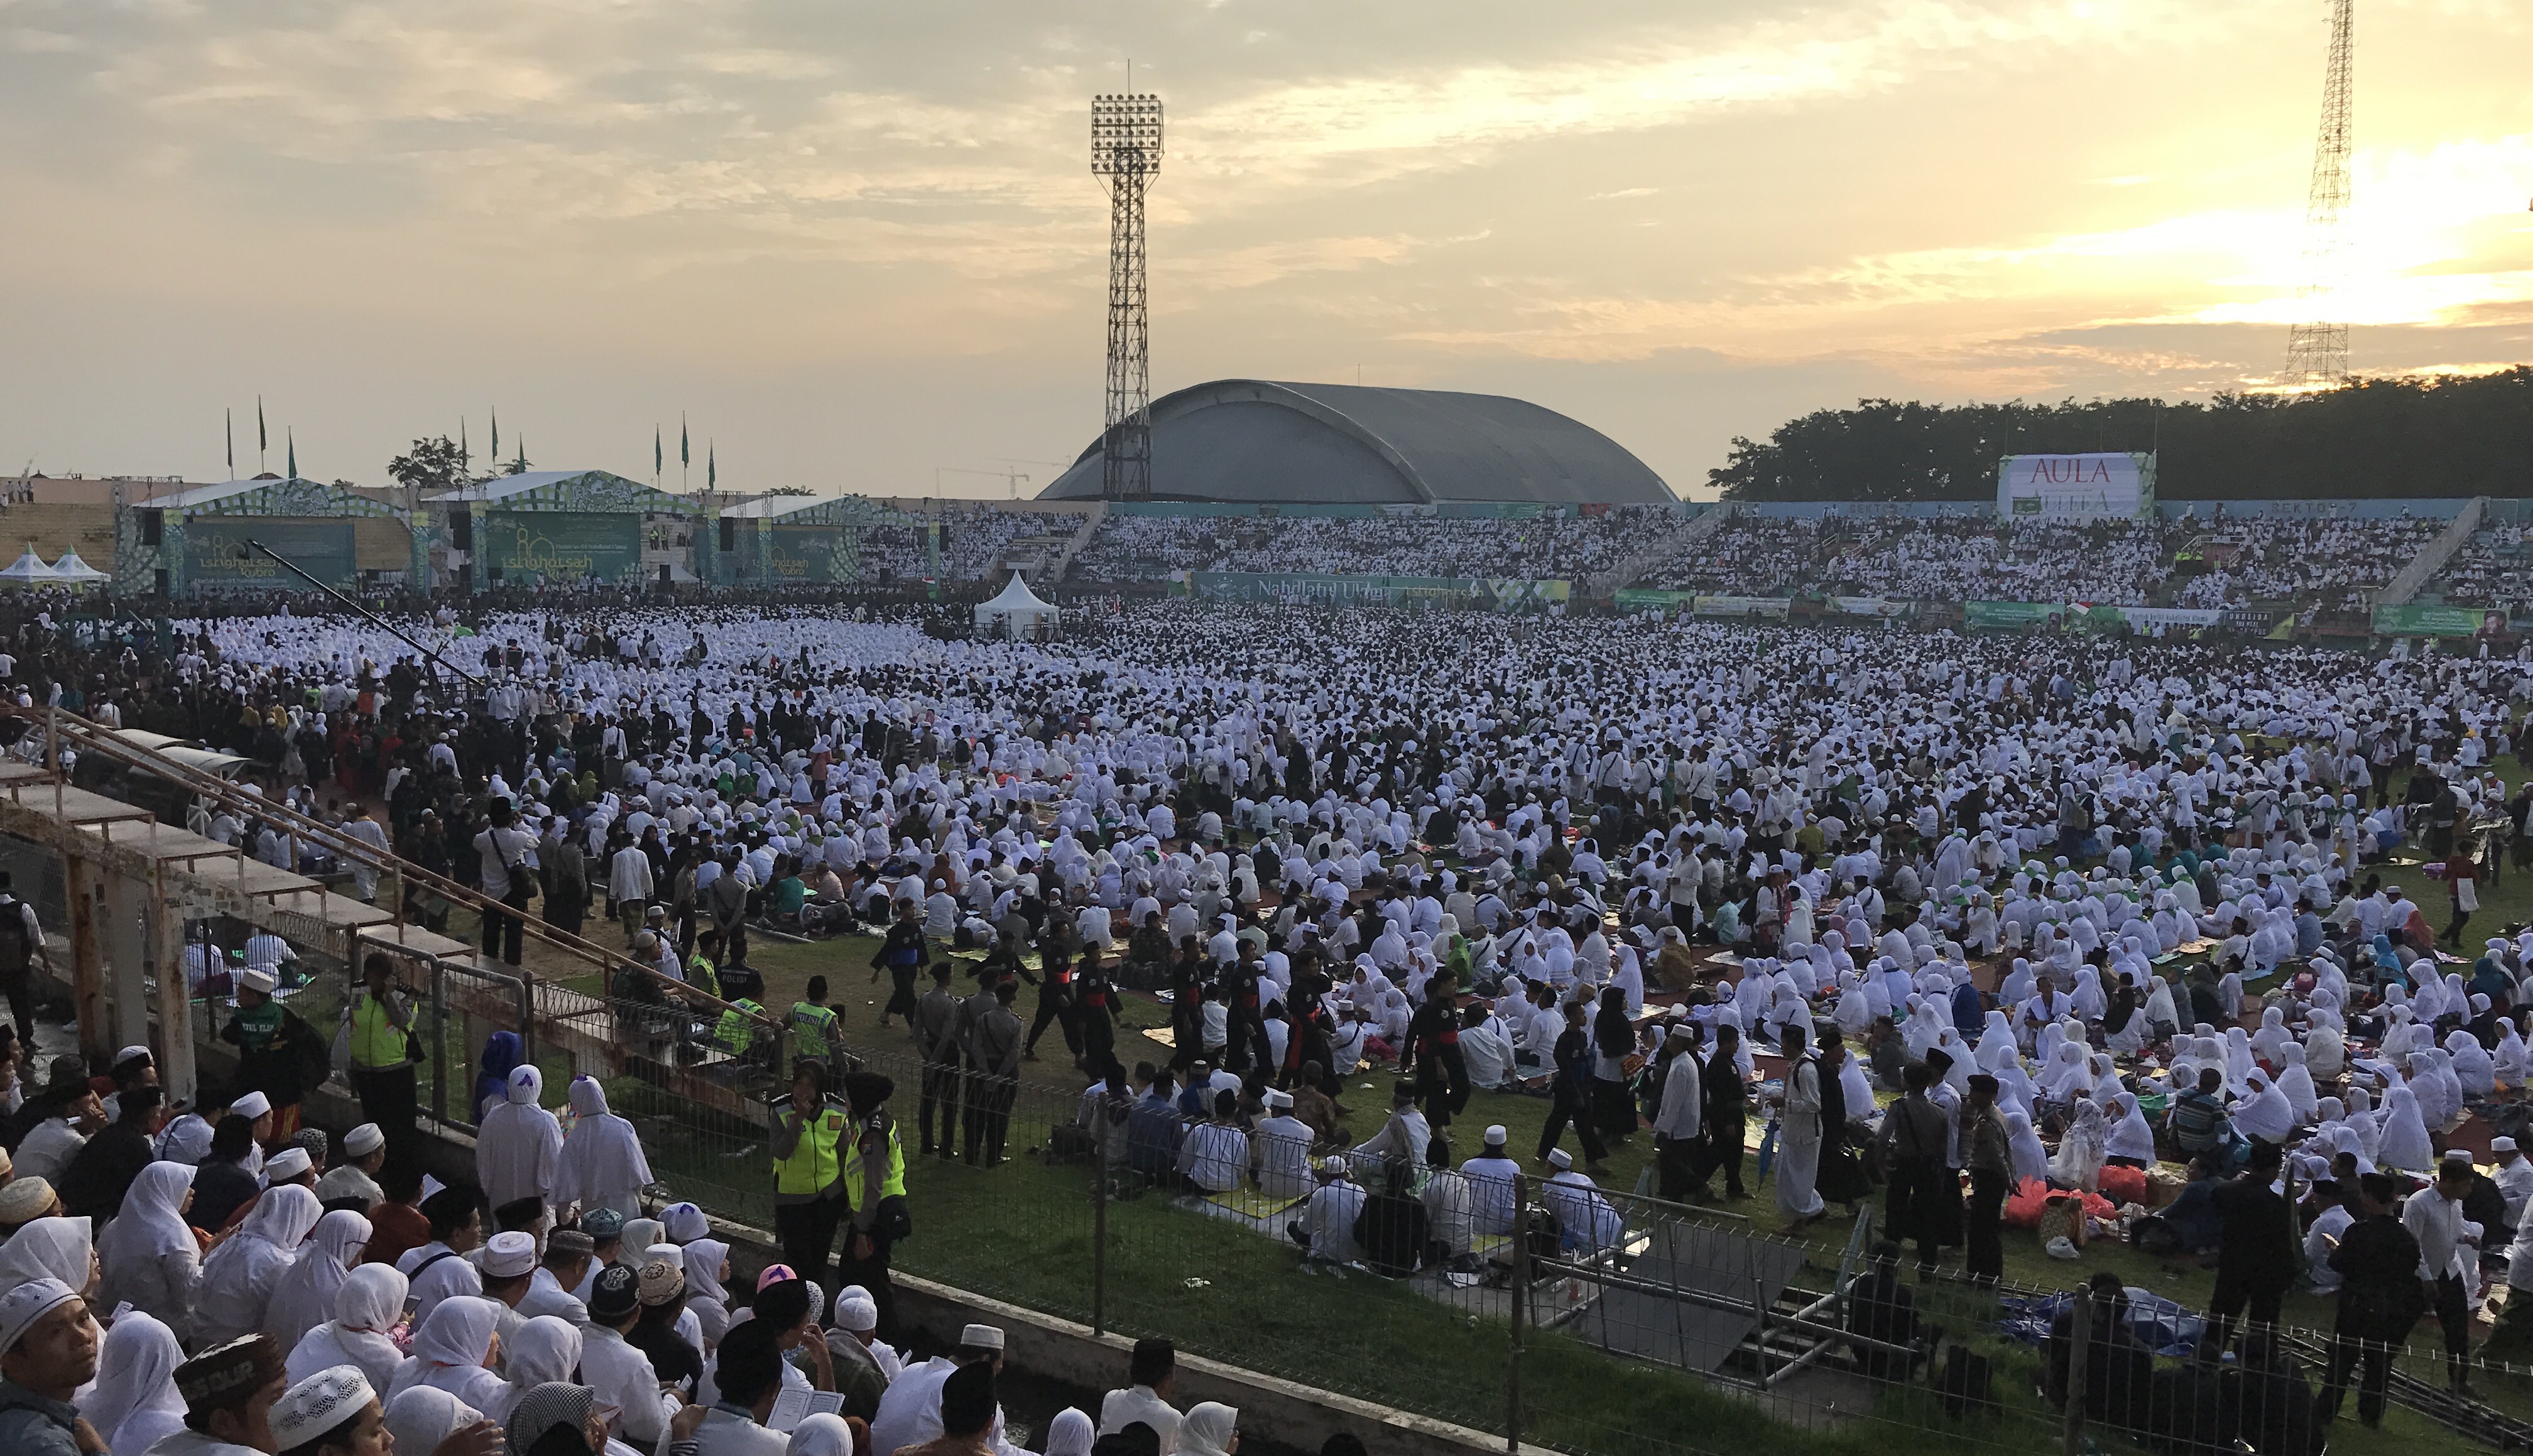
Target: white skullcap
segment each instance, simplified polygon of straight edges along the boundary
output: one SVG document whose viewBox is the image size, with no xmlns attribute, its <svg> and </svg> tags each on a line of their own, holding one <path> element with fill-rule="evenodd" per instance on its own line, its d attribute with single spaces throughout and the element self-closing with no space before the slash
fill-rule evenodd
<svg viewBox="0 0 2533 1456">
<path fill-rule="evenodd" d="M 309 1443 L 355 1419 L 377 1396 L 359 1367 L 344 1365 L 324 1369 L 290 1386 L 272 1406 L 268 1422 L 277 1445 L 285 1451 Z"/>
<path fill-rule="evenodd" d="M 523 1231 L 506 1231 L 494 1236 L 486 1246 L 481 1264 L 483 1273 L 499 1278 L 514 1278 L 531 1273 L 536 1267 L 538 1255 L 535 1237 Z"/>
<path fill-rule="evenodd" d="M 272 1111 L 272 1105 L 267 1095 L 261 1091 L 251 1091 L 231 1102 L 230 1112 L 252 1121 L 260 1118 Z"/>
<path fill-rule="evenodd" d="M 34 1324 L 53 1310 L 81 1297 L 61 1280 L 47 1277 L 19 1284 L 0 1297 L 0 1354 L 12 1349 Z"/>
<path fill-rule="evenodd" d="M 242 989 L 271 995 L 277 988 L 277 979 L 270 972 L 261 969 L 249 969 L 243 975 L 240 982 Z"/>
<path fill-rule="evenodd" d="M 134 1061 L 151 1059 L 153 1054 L 147 1046 L 136 1044 L 124 1047 L 115 1053 L 111 1066 L 119 1067 Z"/>
<path fill-rule="evenodd" d="M 353 1157 L 364 1157 L 383 1148 L 385 1140 L 382 1129 L 374 1123 L 363 1123 L 344 1135 L 343 1143 L 346 1153 Z"/>
<path fill-rule="evenodd" d="M 835 1313 L 836 1326 L 851 1332 L 860 1332 L 876 1330 L 877 1312 L 874 1300 L 866 1293 L 849 1292 L 839 1300 Z"/>
<path fill-rule="evenodd" d="M 285 1148 L 265 1162 L 265 1171 L 268 1182 L 273 1185 L 286 1183 L 311 1171 L 314 1161 L 306 1149 L 293 1145 Z"/>
<path fill-rule="evenodd" d="M 1488 1145 L 1499 1145 L 1505 1142 L 1508 1135 L 1504 1125 L 1490 1125 L 1484 1130 L 1483 1140 Z"/>
<path fill-rule="evenodd" d="M 659 1215 L 669 1238 L 680 1246 L 710 1236 L 710 1225 L 703 1211 L 692 1202 L 678 1202 L 666 1207 Z"/>
<path fill-rule="evenodd" d="M 1570 1170 L 1572 1166 L 1572 1156 L 1562 1148 L 1555 1148 L 1547 1155 L 1550 1164 L 1561 1171 Z"/>
<path fill-rule="evenodd" d="M 979 1323 L 971 1323 L 964 1327 L 959 1344 L 964 1348 L 998 1350 L 1005 1349 L 1005 1332 L 998 1327 Z"/>
</svg>

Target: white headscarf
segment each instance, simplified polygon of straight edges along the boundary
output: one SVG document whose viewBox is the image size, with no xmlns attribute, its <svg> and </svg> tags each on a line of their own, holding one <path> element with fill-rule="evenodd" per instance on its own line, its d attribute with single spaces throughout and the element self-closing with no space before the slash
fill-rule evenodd
<svg viewBox="0 0 2533 1456">
<path fill-rule="evenodd" d="M 374 1233 L 368 1218 L 344 1208 L 322 1214 L 307 1247 L 275 1286 L 266 1311 L 265 1329 L 288 1352 L 306 1332 L 332 1317 L 336 1294 Z"/>
<path fill-rule="evenodd" d="M 1095 1427 L 1090 1416 L 1081 1410 L 1068 1407 L 1054 1418 L 1048 1428 L 1042 1456 L 1089 1456 L 1095 1434 Z M 796 1449 L 788 1456 L 830 1456 L 830 1453 L 800 1453 Z"/>
<path fill-rule="evenodd" d="M 409 1278 L 387 1263 L 363 1263 L 351 1269 L 335 1292 L 332 1319 L 310 1329 L 292 1349 L 286 1360 L 286 1372 L 294 1382 L 334 1366 L 348 1364 L 360 1368 L 376 1391 L 386 1391 L 406 1360 L 388 1333 L 402 1317 Z"/>
<path fill-rule="evenodd" d="M 634 1127 L 629 1122 L 611 1113 L 601 1084 L 586 1077 L 573 1079 L 567 1096 L 578 1120 L 562 1146 L 550 1198 L 557 1204 L 580 1203 L 585 1211 L 596 1206 L 612 1207 L 631 1220 L 640 1214 L 639 1191 L 654 1180 Z"/>
<path fill-rule="evenodd" d="M 837 1415 L 821 1413 L 803 1418 L 790 1434 L 786 1456 L 854 1456 L 854 1444 L 851 1428 L 843 1418 Z M 1069 1410 L 1058 1415 L 1055 1426 L 1050 1427 L 1047 1456 L 1061 1456 L 1054 1443 L 1066 1416 L 1080 1417 L 1081 1412 Z M 1088 1456 L 1089 1443 L 1087 1437 L 1080 1450 L 1070 1456 Z"/>
<path fill-rule="evenodd" d="M 460 1295 L 442 1299 L 415 1333 L 411 1357 L 393 1377 L 394 1395 L 421 1384 L 446 1391 L 478 1410 L 489 1412 L 501 1400 L 506 1386 L 483 1364 L 492 1353 L 501 1306 L 488 1299 Z"/>
<path fill-rule="evenodd" d="M 2385 1098 L 2380 1144 L 2374 1156 L 2380 1165 L 2411 1172 L 2427 1172 L 2433 1168 L 2435 1155 L 2412 1089 L 2406 1084 L 2393 1086 Z"/>
<path fill-rule="evenodd" d="M 414 1386 L 384 1401 L 384 1423 L 388 1432 L 394 1436 L 396 1448 L 427 1455 L 451 1434 L 484 1419 L 482 1413 L 446 1391 L 428 1386 Z"/>
<path fill-rule="evenodd" d="M 292 1184 L 265 1191 L 237 1232 L 206 1260 L 195 1304 L 198 1339 L 216 1342 L 259 1331 L 264 1327 L 272 1294 L 322 1213 L 322 1204 L 310 1189 Z"/>
<path fill-rule="evenodd" d="M 2100 1106 L 2088 1098 L 2076 1103 L 2073 1119 L 2062 1136 L 2058 1152 L 2049 1163 L 2049 1175 L 2056 1183 L 2090 1192 L 2096 1189 L 2106 1153 L 2106 1131 Z"/>
<path fill-rule="evenodd" d="M 81 1413 L 112 1452 L 143 1452 L 162 1436 L 182 1427 L 186 1406 L 174 1383 L 174 1370 L 185 1359 L 181 1345 L 168 1325 L 145 1311 L 129 1309 L 115 1318 L 100 1346 L 95 1386 L 82 1403 Z"/>
<path fill-rule="evenodd" d="M 120 1214 L 108 1224 L 96 1242 L 99 1255 L 110 1270 L 119 1262 L 148 1260 L 165 1253 L 183 1251 L 199 1252 L 199 1247 L 180 1209 L 197 1172 L 191 1164 L 162 1161 L 147 1165 L 124 1193 Z"/>
<path fill-rule="evenodd" d="M 566 1319 L 549 1314 L 529 1318 L 514 1335 L 501 1356 L 507 1371 L 507 1384 L 496 1407 L 485 1412 L 488 1418 L 505 1424 L 521 1398 L 538 1385 L 549 1383 L 576 1383 L 576 1373 L 581 1358 L 583 1342 L 581 1331 Z"/>
<path fill-rule="evenodd" d="M 2009 1110 L 2003 1116 L 2008 1131 L 2014 1180 L 2018 1185 L 2026 1180 L 2046 1179 L 2049 1171 L 2049 1153 L 2037 1135 L 2028 1114 L 2020 1110 Z"/>
<path fill-rule="evenodd" d="M 1181 1424 L 1176 1450 L 1179 1456 L 1229 1456 L 1225 1448 L 1237 1431 L 1237 1409 L 1213 1402 L 1203 1402 L 1190 1409 Z"/>
<path fill-rule="evenodd" d="M 37 1279 L 52 1278 L 84 1294 L 97 1270 L 90 1233 L 91 1220 L 87 1217 L 49 1216 L 28 1222 L 0 1248 L 0 1289 L 12 1288 Z"/>
<path fill-rule="evenodd" d="M 512 1069 L 505 1086 L 505 1099 L 483 1115 L 477 1134 L 477 1164 L 479 1179 L 489 1204 L 496 1207 L 523 1197 L 541 1197 L 553 1186 L 564 1139 L 558 1120 L 538 1103 L 542 1093 L 542 1074 L 533 1064 Z"/>
</svg>

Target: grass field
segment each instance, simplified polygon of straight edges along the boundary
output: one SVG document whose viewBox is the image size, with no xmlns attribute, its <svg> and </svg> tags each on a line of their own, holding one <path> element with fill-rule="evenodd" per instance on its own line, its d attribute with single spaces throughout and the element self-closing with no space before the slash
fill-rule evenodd
<svg viewBox="0 0 2533 1456">
<path fill-rule="evenodd" d="M 1169 1334 L 1186 1348 L 1302 1381 L 1500 1432 L 1507 1416 L 1507 1331 L 1501 1321 L 1465 1315 L 1396 1284 L 1304 1274 L 1298 1251 L 1150 1196 L 1110 1204 L 1104 1290 L 1106 1323 L 1128 1334 Z M 1680 1373 L 1615 1359 L 1564 1335 L 1535 1336 L 1521 1368 L 1525 1439 L 1591 1452 L 1914 1452 L 1981 1445 L 2028 1452 L 2055 1442 L 2054 1414 L 2032 1393 L 2037 1358 L 2020 1347 L 1980 1340 L 1998 1359 L 2002 1418 L 1950 1424 L 1922 1392 L 1897 1391 L 1820 1430 L 1774 1419 L 1754 1403 Z M 993 1297 L 1078 1319 L 1092 1314 L 1092 1212 L 1087 1169 L 1046 1166 L 1035 1154 L 1049 1122 L 1070 1120 L 1083 1083 L 1051 1028 L 1038 1062 L 1028 1064 L 1009 1163 L 992 1171 L 912 1158 L 909 1183 L 918 1234 L 899 1250 L 899 1267 Z M 740 1216 L 766 1217 L 767 1162 L 749 1131 L 673 1116 L 637 1084 L 611 1086 L 619 1110 L 640 1120 L 654 1166 L 675 1190 Z M 870 983 L 871 937 L 807 944 L 756 940 L 748 960 L 766 978 L 765 1006 L 781 1013 L 812 974 L 827 976 L 851 1046 L 883 1057 L 912 1056 L 904 1029 L 876 1025 L 888 986 Z M 2191 1308 L 2205 1308 L 2213 1274 L 2191 1260 L 2150 1258 L 2123 1245 L 2094 1243 L 2075 1264 L 2048 1259 L 2030 1233 L 2008 1230 L 2006 1282 L 2028 1288 L 2071 1288 L 2098 1268 Z M 2397 1407 L 2378 1432 L 2344 1421 L 2331 1434 L 2335 1451 L 2435 1456 L 2478 1447 Z M 1503 1123 L 1516 1155 L 1528 1158 L 1550 1109 L 1545 1098 L 1481 1090 L 1452 1131 L 1457 1156 L 1470 1155 L 1483 1125 Z M 2465 945 L 2533 915 L 2533 874 L 2487 883 Z M 1805 1233 L 1813 1287 L 1824 1287 L 1852 1229 L 1838 1206 Z M 1947 1283 L 1920 1297 L 1956 1332 L 1992 1321 L 1994 1304 Z M 1357 1076 L 1345 1098 L 1358 1138 L 1375 1131 L 1387 1100 L 1386 1077 Z M 1653 1153 L 1648 1134 L 1613 1145 L 1605 1187 L 1627 1191 Z M 2415 850 L 2382 867 L 2444 921 L 2444 893 L 2417 868 Z M 1722 1205 L 1763 1234 L 1777 1225 L 1772 1182 L 1752 1179 L 1750 1202 Z M 2533 1386 L 2502 1376 L 2481 1377 L 2483 1395 L 2519 1415 L 2533 1415 Z M 2288 1323 L 2327 1329 L 2330 1304 L 2298 1292 L 2286 1304 Z M 2413 1335 L 2412 1369 L 2431 1380 L 2442 1376 L 2432 1324 Z M 1126 1027 L 1165 1025 L 1163 1006 L 1128 992 Z M 895 1107 L 913 1152 L 917 1091 L 902 1077 Z M 1121 1060 L 1164 1060 L 1166 1048 L 1121 1033 Z M 560 1106 L 564 1077 L 549 1067 L 548 1102 Z M 2509 758 L 2497 769 L 2512 783 L 2523 771 Z"/>
</svg>

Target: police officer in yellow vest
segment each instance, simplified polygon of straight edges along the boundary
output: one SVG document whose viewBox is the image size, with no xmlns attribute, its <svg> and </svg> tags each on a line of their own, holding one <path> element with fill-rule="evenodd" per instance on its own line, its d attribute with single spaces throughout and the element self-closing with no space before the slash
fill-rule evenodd
<svg viewBox="0 0 2533 1456">
<path fill-rule="evenodd" d="M 844 1154 L 851 1117 L 847 1103 L 826 1093 L 828 1070 L 820 1061 L 797 1060 L 791 1094 L 772 1103 L 771 1150 L 776 1181 L 775 1225 L 785 1259 L 804 1280 L 821 1281 L 838 1223 L 847 1211 Z"/>
<path fill-rule="evenodd" d="M 745 1059 L 754 1054 L 766 1013 L 759 1004 L 742 997 L 734 1002 L 721 1016 L 716 1026 L 714 1040 L 716 1048 L 735 1058 Z"/>
<path fill-rule="evenodd" d="M 837 1066 L 842 1048 L 841 1016 L 827 1004 L 828 988 L 824 975 L 811 975 L 804 988 L 805 999 L 795 1004 L 789 1015 L 795 1057 L 814 1057 Z"/>
<path fill-rule="evenodd" d="M 905 1154 L 896 1122 L 885 1106 L 895 1087 L 891 1078 L 875 1073 L 854 1072 L 843 1078 L 853 1124 L 843 1142 L 843 1177 L 849 1213 L 839 1269 L 839 1283 L 862 1285 L 874 1297 L 882 1338 L 894 1329 L 894 1297 L 889 1275 L 891 1247 L 913 1231 L 905 1197 Z"/>
<path fill-rule="evenodd" d="M 385 1136 L 386 1167 L 400 1167 L 413 1156 L 414 1124 L 418 1106 L 413 1039 L 414 1008 L 397 983 L 393 961 L 384 954 L 372 953 L 364 961 L 364 986 L 346 1009 L 351 1060 L 350 1078 L 362 1105 L 365 1119 L 377 1125 Z"/>
</svg>

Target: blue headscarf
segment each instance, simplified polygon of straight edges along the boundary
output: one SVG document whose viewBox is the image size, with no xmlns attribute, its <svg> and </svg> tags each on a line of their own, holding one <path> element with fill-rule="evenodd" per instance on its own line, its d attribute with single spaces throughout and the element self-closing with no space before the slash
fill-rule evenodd
<svg viewBox="0 0 2533 1456">
<path fill-rule="evenodd" d="M 506 1101 L 509 1075 L 523 1063 L 523 1044 L 519 1034 L 504 1030 L 491 1033 L 482 1052 L 471 1107 L 479 1116 L 487 1101 Z"/>
</svg>

